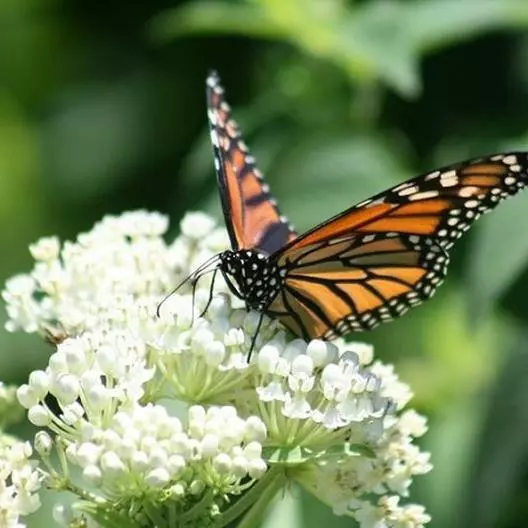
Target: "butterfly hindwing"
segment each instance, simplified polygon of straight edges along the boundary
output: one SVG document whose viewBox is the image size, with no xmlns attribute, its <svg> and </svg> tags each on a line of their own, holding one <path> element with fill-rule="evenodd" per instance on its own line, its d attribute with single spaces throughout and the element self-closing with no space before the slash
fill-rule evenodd
<svg viewBox="0 0 528 528">
<path fill-rule="evenodd" d="M 281 290 L 269 307 L 269 314 L 280 319 L 287 328 L 307 339 L 319 338 L 328 339 L 353 332 L 369 330 L 381 323 L 400 316 L 410 308 L 431 297 L 444 278 L 449 258 L 447 253 L 433 238 L 414 235 L 403 235 L 394 233 L 372 235 L 359 235 L 303 247 L 288 255 L 287 271 Z"/>
<path fill-rule="evenodd" d="M 216 74 L 211 72 L 207 80 L 207 96 L 208 114 L 217 176 L 225 219 L 233 250 L 257 249 L 268 255 L 278 250 L 295 237 L 296 233 L 286 218 L 282 216 L 272 196 L 242 138 L 238 125 L 231 116 L 231 111 L 223 96 L 224 91 Z"/>
</svg>

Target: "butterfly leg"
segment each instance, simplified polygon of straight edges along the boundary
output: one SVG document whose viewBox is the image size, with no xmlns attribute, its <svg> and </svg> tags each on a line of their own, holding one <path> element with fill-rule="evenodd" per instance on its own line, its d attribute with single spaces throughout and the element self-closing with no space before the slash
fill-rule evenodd
<svg viewBox="0 0 528 528">
<path fill-rule="evenodd" d="M 256 330 L 252 338 L 252 339 L 248 356 L 247 361 L 250 362 L 251 356 L 256 343 L 256 340 L 260 331 L 264 316 L 264 312 L 260 312 Z"/>
<path fill-rule="evenodd" d="M 215 279 L 217 274 L 218 270 L 213 271 L 213 275 L 210 286 L 209 293 L 209 297 L 205 307 L 202 311 L 199 317 L 203 317 L 207 311 L 212 301 L 214 288 Z"/>
<path fill-rule="evenodd" d="M 194 323 L 195 303 L 195 298 L 197 283 L 198 282 L 196 279 L 192 281 L 192 294 L 191 292 L 192 298 L 191 317 L 191 322 L 190 327 L 192 327 Z"/>
</svg>

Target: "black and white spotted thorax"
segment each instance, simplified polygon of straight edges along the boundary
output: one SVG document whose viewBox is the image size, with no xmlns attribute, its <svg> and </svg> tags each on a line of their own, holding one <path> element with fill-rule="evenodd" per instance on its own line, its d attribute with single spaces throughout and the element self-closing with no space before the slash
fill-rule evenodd
<svg viewBox="0 0 528 528">
<path fill-rule="evenodd" d="M 226 251 L 220 254 L 220 269 L 229 287 L 234 294 L 245 301 L 248 307 L 261 311 L 266 309 L 280 291 L 285 272 L 281 269 L 264 254 L 256 250 L 242 250 L 240 251 Z"/>
</svg>

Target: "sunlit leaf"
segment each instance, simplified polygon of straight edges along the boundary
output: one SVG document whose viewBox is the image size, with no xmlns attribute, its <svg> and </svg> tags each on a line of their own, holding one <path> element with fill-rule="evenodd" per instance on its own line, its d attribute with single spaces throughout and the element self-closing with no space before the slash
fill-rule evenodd
<svg viewBox="0 0 528 528">
<path fill-rule="evenodd" d="M 161 13 L 152 21 L 151 30 L 155 38 L 163 40 L 190 34 L 239 34 L 251 37 L 279 40 L 292 44 L 302 51 L 325 59 L 343 68 L 353 81 L 364 83 L 379 79 L 406 97 L 416 96 L 421 89 L 418 68 L 420 55 L 429 50 L 447 46 L 483 32 L 510 27 L 526 27 L 528 23 L 528 4 L 523 0 L 426 0 L 409 2 L 373 1 L 357 6 L 346 6 L 337 2 L 312 2 L 263 0 L 259 2 L 228 3 L 207 1 L 187 3 L 180 7 Z"/>
<path fill-rule="evenodd" d="M 301 446 L 287 447 L 277 447 L 269 446 L 264 449 L 264 456 L 269 463 L 278 463 L 291 465 L 295 465 L 319 458 L 324 455 L 325 459 L 329 457 L 334 457 L 339 458 L 345 456 L 352 456 L 361 455 L 368 458 L 375 458 L 376 455 L 370 447 L 364 444 L 359 444 L 344 442 L 322 452 L 316 451 Z"/>
<path fill-rule="evenodd" d="M 416 96 L 419 92 L 421 87 L 418 71 L 418 56 L 413 46 L 413 42 L 403 23 L 402 19 L 405 14 L 400 3 L 384 2 L 368 2 L 362 7 L 348 14 L 340 29 L 341 38 L 339 48 L 335 50 L 336 57 L 343 60 L 346 68 L 354 75 L 361 64 L 366 72 L 381 79 L 401 94 L 408 97 Z"/>
<path fill-rule="evenodd" d="M 278 447 L 271 446 L 264 448 L 263 453 L 264 456 L 269 463 L 273 463 L 290 464 L 294 465 L 303 463 L 313 458 L 314 454 L 312 450 L 299 446 L 291 447 Z"/>
<path fill-rule="evenodd" d="M 299 503 L 297 493 L 293 494 L 287 491 L 277 497 L 272 506 L 271 510 L 262 524 L 262 528 L 274 528 L 278 527 L 299 528 L 306 528 L 306 526 L 303 522 Z"/>
<path fill-rule="evenodd" d="M 528 2 L 521 0 L 424 0 L 402 3 L 405 12 L 400 21 L 406 32 L 416 48 L 423 50 L 437 49 L 461 41 L 470 39 L 481 33 L 493 30 L 515 27 L 524 28 L 528 26 Z"/>
<path fill-rule="evenodd" d="M 321 10 L 321 2 L 282 2 L 236 3 L 202 1 L 190 3 L 162 13 L 151 22 L 151 32 L 155 38 L 162 41 L 191 34 L 241 34 L 249 37 L 279 40 L 290 43 L 302 51 L 325 59 L 341 67 L 355 81 L 368 82 L 378 78 L 384 79 L 388 84 L 405 95 L 415 95 L 419 88 L 416 59 L 407 34 L 401 27 L 399 21 L 401 10 L 395 5 L 375 2 L 367 4 L 362 8 L 353 10 L 335 4 L 332 9 Z"/>
<path fill-rule="evenodd" d="M 206 33 L 223 34 L 243 34 L 263 38 L 282 38 L 286 37 L 282 29 L 268 16 L 267 11 L 255 3 L 231 3 L 220 1 L 216 2 L 208 1 L 200 1 L 198 2 L 190 2 L 180 7 L 164 11 L 152 20 L 150 26 L 150 31 L 154 38 L 162 41 L 191 34 L 202 34 Z"/>
</svg>

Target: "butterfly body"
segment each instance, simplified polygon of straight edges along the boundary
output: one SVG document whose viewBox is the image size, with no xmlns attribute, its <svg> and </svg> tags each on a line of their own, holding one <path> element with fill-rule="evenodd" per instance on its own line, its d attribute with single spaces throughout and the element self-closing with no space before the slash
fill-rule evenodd
<svg viewBox="0 0 528 528">
<path fill-rule="evenodd" d="M 220 254 L 220 263 L 219 267 L 231 291 L 238 297 L 245 301 L 247 307 L 260 311 L 265 311 L 280 291 L 284 273 L 282 274 L 277 265 L 270 260 L 268 256 L 261 252 L 254 250 L 242 250 L 240 251 L 226 251 Z"/>
<path fill-rule="evenodd" d="M 400 184 L 354 206 L 300 235 L 280 212 L 248 149 L 232 116 L 217 75 L 213 73 L 207 78 L 207 104 L 216 173 L 231 249 L 219 255 L 214 263 L 224 276 L 231 291 L 246 302 L 246 306 L 278 320 L 296 335 L 305 339 L 328 339 L 358 331 L 370 330 L 380 323 L 400 316 L 410 308 L 431 297 L 445 277 L 451 248 L 481 215 L 491 210 L 504 199 L 514 195 L 528 184 L 528 154 L 524 152 L 502 153 L 461 162 L 424 174 Z M 190 278 L 194 283 L 208 266 L 202 266 Z"/>
</svg>

